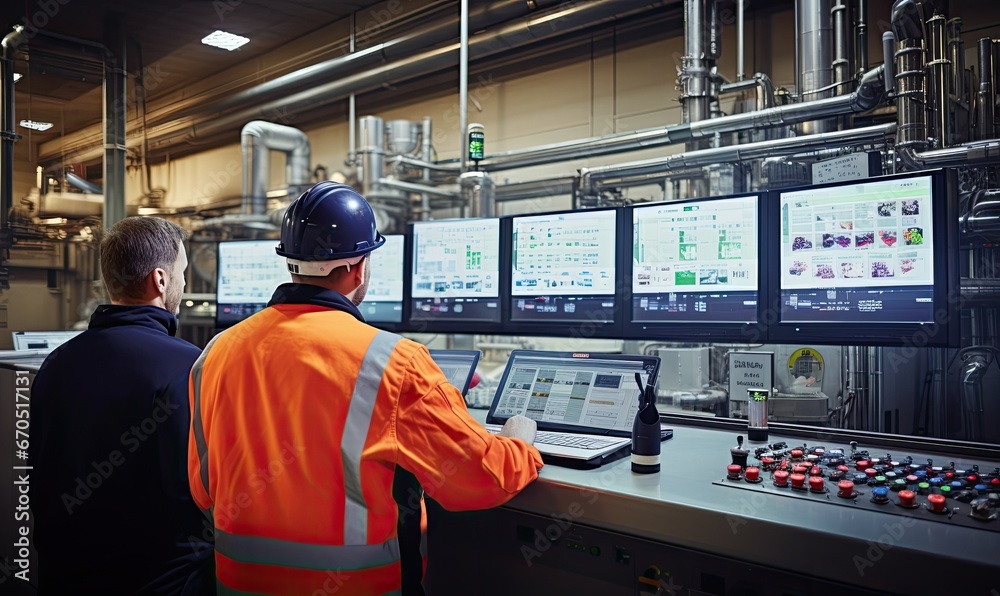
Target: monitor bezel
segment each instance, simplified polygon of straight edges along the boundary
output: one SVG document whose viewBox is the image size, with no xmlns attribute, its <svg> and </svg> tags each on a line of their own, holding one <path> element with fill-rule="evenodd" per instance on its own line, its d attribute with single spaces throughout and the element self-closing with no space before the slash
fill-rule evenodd
<svg viewBox="0 0 1000 596">
<path fill-rule="evenodd" d="M 498 334 L 504 333 L 503 323 L 504 319 L 503 312 L 505 291 L 503 269 L 504 239 L 502 228 L 502 222 L 498 222 L 498 248 L 500 257 L 498 263 L 498 316 L 496 321 L 444 321 L 427 318 L 415 318 L 413 304 L 415 299 L 412 292 L 413 282 L 412 278 L 415 254 L 416 226 L 427 224 L 454 222 L 465 222 L 481 220 L 500 220 L 500 218 L 485 218 L 453 218 L 440 220 L 411 222 L 407 224 L 407 238 L 404 250 L 405 305 L 404 303 L 405 326 L 403 330 L 413 333 Z"/>
<path fill-rule="evenodd" d="M 620 274 L 623 270 L 623 253 L 621 241 L 623 230 L 623 220 L 621 207 L 601 207 L 601 208 L 578 210 L 565 210 L 509 215 L 501 218 L 501 232 L 505 246 L 502 255 L 502 279 L 507 289 L 504 302 L 504 329 L 506 334 L 526 336 L 549 336 L 576 339 L 602 338 L 607 339 L 622 339 L 622 283 Z M 519 321 L 512 320 L 514 300 L 521 298 L 513 295 L 513 222 L 517 218 L 574 214 L 609 210 L 615 214 L 615 289 L 612 295 L 615 302 L 612 320 L 608 322 L 586 321 L 561 321 L 557 322 Z"/>
<path fill-rule="evenodd" d="M 766 266 L 769 247 L 767 242 L 769 226 L 765 192 L 745 192 L 728 195 L 634 204 L 625 207 L 623 216 L 626 238 L 622 247 L 628 248 L 622 286 L 624 297 L 624 338 L 629 339 L 651 339 L 682 342 L 724 342 L 757 343 L 765 341 L 767 334 L 767 327 L 761 316 L 764 302 L 763 298 L 767 296 Z M 713 322 L 709 321 L 639 322 L 633 320 L 634 315 L 632 301 L 635 293 L 633 289 L 634 262 L 631 257 L 634 246 L 634 215 L 635 209 L 667 204 L 678 205 L 709 202 L 750 197 L 755 198 L 758 206 L 757 246 L 758 250 L 757 269 L 758 277 L 757 304 L 755 322 Z"/>
<path fill-rule="evenodd" d="M 372 321 L 366 318 L 365 321 L 367 324 L 382 330 L 393 332 L 401 332 L 406 330 L 406 324 L 408 320 L 408 313 L 409 281 L 406 270 L 405 261 L 407 254 L 407 246 L 409 241 L 406 234 L 383 234 L 387 238 L 400 236 L 403 240 L 403 254 L 404 262 L 402 282 L 403 286 L 401 318 L 399 322 L 392 322 Z M 359 307 L 359 312 L 367 301 L 362 301 L 362 307 Z"/>
<path fill-rule="evenodd" d="M 957 173 L 953 170 L 935 169 L 815 185 L 770 190 L 768 219 L 780 230 L 780 197 L 782 193 L 921 177 L 931 177 L 931 190 L 934 221 L 932 225 L 935 239 L 933 293 L 934 319 L 939 322 L 919 323 L 832 322 L 822 323 L 782 322 L 780 318 L 781 293 L 781 249 L 777 238 L 768 260 L 768 280 L 767 307 L 763 315 L 768 321 L 768 340 L 773 343 L 791 344 L 802 343 L 833 345 L 851 344 L 877 346 L 958 347 L 960 343 L 960 323 L 958 319 L 957 297 L 959 268 L 957 260 L 959 241 L 957 201 Z"/>
<path fill-rule="evenodd" d="M 653 366 L 652 372 L 646 380 L 647 385 L 656 386 L 660 365 L 660 357 L 652 355 L 642 355 L 600 352 L 553 352 L 549 351 L 516 349 L 512 350 L 499 383 L 494 393 L 486 419 L 487 424 L 503 425 L 510 418 L 495 415 L 495 410 L 517 356 L 535 357 L 564 358 L 568 360 L 605 359 L 642 362 L 644 369 L 650 362 Z M 581 425 L 573 425 L 548 422 L 536 421 L 539 430 L 622 437 L 631 436 L 631 431 L 620 431 L 616 429 L 597 429 L 589 426 L 585 431 Z M 627 381 L 634 382 L 634 378 Z"/>
</svg>

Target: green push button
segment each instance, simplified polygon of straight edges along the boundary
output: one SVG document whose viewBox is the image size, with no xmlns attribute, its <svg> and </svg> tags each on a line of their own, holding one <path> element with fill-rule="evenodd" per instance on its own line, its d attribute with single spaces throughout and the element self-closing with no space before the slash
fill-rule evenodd
<svg viewBox="0 0 1000 596">
<path fill-rule="evenodd" d="M 595 556 L 599 556 L 600 554 L 600 548 L 596 546 L 591 546 L 589 550 L 590 554 Z"/>
</svg>

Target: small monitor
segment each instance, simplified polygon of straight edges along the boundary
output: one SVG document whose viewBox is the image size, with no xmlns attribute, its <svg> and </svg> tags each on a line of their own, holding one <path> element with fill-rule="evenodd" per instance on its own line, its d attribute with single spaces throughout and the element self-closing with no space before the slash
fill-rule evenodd
<svg viewBox="0 0 1000 596">
<path fill-rule="evenodd" d="M 452 350 L 434 349 L 429 351 L 432 358 L 452 385 L 457 387 L 464 397 L 469 390 L 481 353 L 476 350 Z"/>
<path fill-rule="evenodd" d="M 82 333 L 82 331 L 76 330 L 68 331 L 40 331 L 12 332 L 13 343 L 15 351 L 37 351 L 50 352 L 65 342 Z"/>
<path fill-rule="evenodd" d="M 655 385 L 660 362 L 657 356 L 587 353 L 571 353 L 513 350 L 488 414 L 487 423 L 502 424 L 512 416 L 523 415 L 536 421 L 539 429 L 573 431 L 629 437 L 639 406 L 640 390 L 635 378 L 637 372 L 646 384 Z"/>
<path fill-rule="evenodd" d="M 384 323 L 401 323 L 403 319 L 404 281 L 404 235 L 385 235 L 386 241 L 384 245 L 370 253 L 371 276 L 365 299 L 359 308 L 366 321 L 373 324 Z"/>
<path fill-rule="evenodd" d="M 777 280 L 778 325 L 772 325 L 771 339 L 786 341 L 798 338 L 833 343 L 943 345 L 953 344 L 956 325 L 949 325 L 954 315 L 948 288 L 953 286 L 957 217 L 952 211 L 947 172 L 918 173 L 800 189 L 775 191 L 771 207 L 777 211 L 779 253 L 772 274 Z"/>
<path fill-rule="evenodd" d="M 762 279 L 760 194 L 679 201 L 632 207 L 625 212 L 631 223 L 630 319 L 628 336 L 674 339 L 699 339 L 708 335 L 717 339 L 746 340 L 748 328 L 757 324 Z"/>
<path fill-rule="evenodd" d="M 465 330 L 482 329 L 484 325 L 498 325 L 501 317 L 500 298 L 500 228 L 498 219 L 458 219 L 442 221 L 412 223 L 411 326 L 414 331 L 461 332 Z"/>
<path fill-rule="evenodd" d="M 275 253 L 276 240 L 254 240 L 252 241 L 227 241 L 218 243 L 217 276 L 217 298 L 216 325 L 221 328 L 233 325 L 266 307 L 277 287 L 281 284 L 292 281 L 285 260 Z"/>
<path fill-rule="evenodd" d="M 596 327 L 610 325 L 616 322 L 618 257 L 617 240 L 618 224 L 617 209 L 595 209 L 581 211 L 511 217 L 511 278 L 510 321 L 524 333 L 553 331 L 548 326 L 565 329 L 585 323 Z"/>
</svg>

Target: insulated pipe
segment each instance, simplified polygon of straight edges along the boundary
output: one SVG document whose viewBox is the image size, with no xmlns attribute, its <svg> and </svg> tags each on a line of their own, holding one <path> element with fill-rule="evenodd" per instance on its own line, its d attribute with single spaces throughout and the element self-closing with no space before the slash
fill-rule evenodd
<svg viewBox="0 0 1000 596">
<path fill-rule="evenodd" d="M 951 145 L 951 124 L 950 120 L 951 94 L 951 63 L 948 57 L 946 33 L 946 19 L 940 15 L 936 15 L 927 21 L 929 60 L 927 64 L 928 80 L 926 99 L 926 119 L 929 138 L 935 142 L 937 148 L 943 148 Z"/>
<path fill-rule="evenodd" d="M 486 217 L 494 217 L 496 214 L 494 184 L 492 180 L 486 172 L 479 171 L 465 172 L 460 176 L 459 180 L 468 209 L 469 217 L 477 218 Z"/>
<path fill-rule="evenodd" d="M 695 122 L 709 117 L 708 77 L 709 73 L 705 58 L 705 50 L 703 37 L 705 17 L 703 0 L 684 0 L 685 55 L 682 59 L 680 78 L 682 89 L 682 100 L 685 122 Z"/>
<path fill-rule="evenodd" d="M 297 196 L 309 184 L 311 176 L 311 150 L 308 138 L 301 130 L 264 121 L 254 121 L 246 124 L 241 131 L 241 146 L 243 154 L 243 201 L 242 214 L 247 215 L 266 215 L 267 190 L 270 173 L 270 151 L 280 151 L 286 153 L 286 183 L 289 189 L 289 196 Z"/>
<path fill-rule="evenodd" d="M 422 124 L 421 137 L 421 157 L 424 162 L 429 162 L 432 158 L 432 119 L 429 117 L 424 117 Z M 430 198 L 429 193 L 421 193 L 421 205 L 420 220 L 429 220 L 431 216 Z M 427 167 L 423 168 L 422 183 L 429 186 L 431 178 L 431 169 Z"/>
<path fill-rule="evenodd" d="M 126 217 L 125 185 L 126 167 L 126 131 L 127 109 L 126 88 L 127 79 L 126 64 L 126 38 L 122 23 L 112 16 L 104 24 L 108 50 L 105 66 L 104 87 L 104 151 L 103 174 L 104 199 L 103 222 L 105 230 Z"/>
<path fill-rule="evenodd" d="M 851 70 L 851 30 L 848 0 L 834 0 L 834 5 L 831 10 L 831 17 L 833 25 L 833 60 L 831 64 L 833 73 L 833 83 L 837 84 L 837 94 L 842 95 L 849 91 L 848 82 L 853 80 L 853 74 Z"/>
<path fill-rule="evenodd" d="M 896 45 L 895 37 L 892 31 L 885 31 L 882 36 L 883 54 L 885 73 L 884 72 L 885 90 L 888 95 L 894 94 L 895 88 L 895 62 L 894 58 Z"/>
<path fill-rule="evenodd" d="M 745 24 L 745 11 L 744 0 L 737 0 L 737 71 L 736 73 L 737 81 L 742 81 L 744 77 L 744 46 Z"/>
<path fill-rule="evenodd" d="M 962 18 L 956 17 L 947 21 L 947 33 L 948 53 L 951 63 L 951 84 L 954 95 L 960 103 L 968 102 L 968 90 L 965 86 L 965 75 L 966 69 L 964 43 L 961 37 Z"/>
<path fill-rule="evenodd" d="M 67 183 L 90 194 L 103 194 L 103 190 L 101 186 L 87 180 L 71 172 L 66 172 L 65 177 Z"/>
<path fill-rule="evenodd" d="M 925 118 L 924 104 L 925 98 L 924 81 L 925 77 L 923 52 L 920 39 L 901 39 L 896 55 L 897 65 L 896 77 L 897 81 L 897 117 L 899 126 L 897 130 L 897 147 L 921 150 L 926 147 Z"/>
<path fill-rule="evenodd" d="M 980 76 L 980 83 L 976 132 L 976 139 L 981 140 L 989 139 L 993 136 L 994 122 L 994 82 L 992 77 L 993 69 L 993 56 L 992 41 L 989 37 L 980 39 L 978 43 Z"/>
<path fill-rule="evenodd" d="M 225 114 L 205 114 L 203 118 L 167 122 L 149 130 L 149 144 L 153 151 L 165 150 L 176 145 L 223 133 L 245 122 L 275 114 L 291 114 L 313 109 L 346 98 L 352 93 L 360 93 L 455 66 L 459 53 L 458 42 L 410 54 L 388 62 L 383 62 L 366 70 L 349 75 L 331 77 L 327 82 L 310 87 L 302 91 Z M 470 38 L 469 46 L 470 58 L 476 60 L 583 29 L 666 6 L 666 0 L 596 0 L 592 2 L 565 3 L 486 31 Z M 72 149 L 57 141 L 43 144 L 38 157 L 44 163 L 54 159 L 84 161 L 98 157 L 100 153 L 91 148 L 96 140 L 87 138 L 83 148 L 76 142 Z"/>
<path fill-rule="evenodd" d="M 900 156 L 903 162 L 913 170 L 934 168 L 964 166 L 969 167 L 1000 164 L 1000 140 L 994 139 L 993 140 L 975 141 L 946 148 L 919 152 L 900 150 Z"/>
<path fill-rule="evenodd" d="M 360 142 L 359 155 L 360 162 L 359 169 L 359 179 L 361 183 L 363 196 L 368 197 L 377 187 L 377 183 L 383 177 L 385 134 L 385 125 L 383 119 L 373 116 L 364 116 L 359 121 Z"/>
<path fill-rule="evenodd" d="M 389 188 L 399 190 L 403 192 L 425 194 L 446 197 L 456 199 L 462 198 L 461 193 L 432 186 L 399 180 L 391 178 L 380 178 L 374 182 L 379 188 Z"/>
<path fill-rule="evenodd" d="M 682 143 L 693 139 L 708 138 L 720 134 L 795 124 L 809 120 L 868 111 L 880 105 L 884 97 L 883 67 L 879 66 L 865 74 L 856 91 L 848 95 L 807 102 L 776 106 L 763 110 L 721 117 L 688 124 L 680 124 L 563 142 L 533 148 L 516 150 L 492 155 L 480 162 L 481 169 L 495 171 L 540 165 Z M 441 165 L 456 165 L 454 160 L 437 162 Z"/>
<path fill-rule="evenodd" d="M 774 87 L 773 83 L 766 73 L 756 73 L 752 79 L 745 79 L 731 83 L 727 83 L 720 86 L 720 94 L 736 93 L 745 91 L 751 89 L 755 89 L 756 93 L 756 110 L 762 110 L 774 106 Z"/>
<path fill-rule="evenodd" d="M 797 69 L 796 89 L 800 97 L 812 99 L 829 97 L 829 88 L 832 83 L 832 34 L 830 21 L 831 7 L 831 0 L 796 0 L 796 14 L 797 32 L 796 47 L 798 70 Z M 803 134 L 811 134 L 833 130 L 835 121 L 826 120 L 803 123 L 801 130 Z"/>
<path fill-rule="evenodd" d="M 635 176 L 666 172 L 680 168 L 700 167 L 720 163 L 728 163 L 796 153 L 807 150 L 822 149 L 831 146 L 846 146 L 881 142 L 895 132 L 896 123 L 797 137 L 764 141 L 753 143 L 713 148 L 622 164 L 581 169 L 581 191 L 585 194 L 593 194 L 594 184 L 605 178 Z"/>
<path fill-rule="evenodd" d="M 855 34 L 857 42 L 855 51 L 856 63 L 856 72 L 861 73 L 868 71 L 868 27 L 867 23 L 868 19 L 868 0 L 857 0 L 855 7 Z"/>
</svg>

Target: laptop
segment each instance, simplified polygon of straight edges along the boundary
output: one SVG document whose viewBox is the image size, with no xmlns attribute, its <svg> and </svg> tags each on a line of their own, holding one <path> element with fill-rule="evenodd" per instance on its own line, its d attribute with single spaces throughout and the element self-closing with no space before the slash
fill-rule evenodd
<svg viewBox="0 0 1000 596">
<path fill-rule="evenodd" d="M 660 357 L 618 354 L 514 350 L 511 354 L 486 419 L 488 431 L 496 433 L 509 418 L 515 415 L 523 415 L 536 420 L 538 430 L 534 445 L 543 455 L 558 459 L 573 460 L 577 463 L 592 463 L 631 445 L 631 431 L 640 401 L 640 389 L 636 381 L 637 372 L 646 385 L 654 385 L 660 364 Z M 672 429 L 661 428 L 661 441 L 672 437 Z"/>
<path fill-rule="evenodd" d="M 50 352 L 63 343 L 82 333 L 82 330 L 74 330 L 72 331 L 42 331 L 36 332 L 28 331 L 12 332 L 14 351 L 40 351 L 44 353 Z"/>
<path fill-rule="evenodd" d="M 475 350 L 451 350 L 433 349 L 429 351 L 432 358 L 452 384 L 461 391 L 463 398 L 468 393 L 481 353 Z"/>
</svg>

